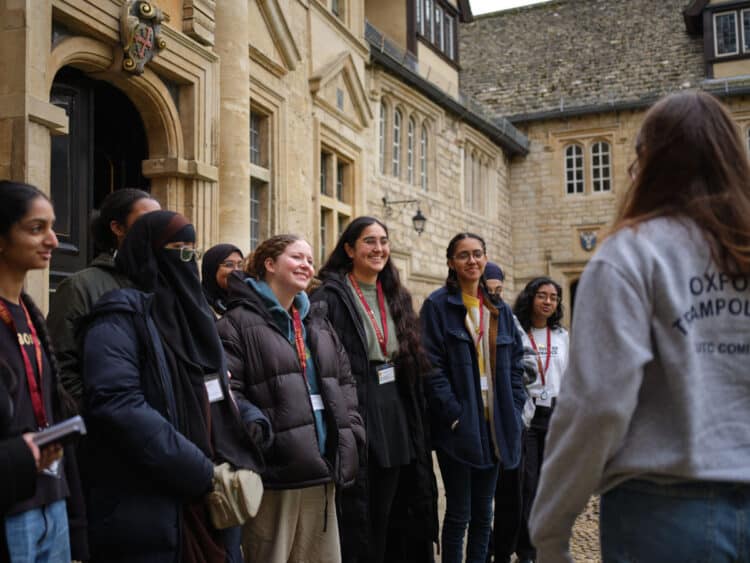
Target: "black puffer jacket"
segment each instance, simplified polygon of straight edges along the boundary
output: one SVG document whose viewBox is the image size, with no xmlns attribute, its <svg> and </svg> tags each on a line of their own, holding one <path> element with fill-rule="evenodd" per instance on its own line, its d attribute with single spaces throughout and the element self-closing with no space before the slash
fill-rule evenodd
<svg viewBox="0 0 750 563">
<path fill-rule="evenodd" d="M 420 563 L 433 561 L 433 545 L 438 537 L 437 489 L 431 457 L 428 419 L 422 381 L 416 359 L 412 355 L 394 357 L 399 391 L 406 410 L 411 440 L 416 453 L 415 461 L 401 470 L 397 493 L 391 511 L 385 558 L 390 563 Z M 311 297 L 312 303 L 326 303 L 329 318 L 347 351 L 352 373 L 356 381 L 359 405 L 366 427 L 367 397 L 366 377 L 377 377 L 372 373 L 368 358 L 365 332 L 352 295 L 343 276 L 329 273 Z M 344 562 L 367 561 L 370 551 L 368 531 L 370 504 L 380 499 L 370 497 L 367 468 L 365 464 L 360 471 L 355 485 L 341 494 L 339 499 L 341 515 L 339 525 L 342 542 L 342 557 Z"/>
<path fill-rule="evenodd" d="M 259 407 L 270 421 L 275 438 L 266 456 L 267 469 L 263 474 L 264 486 L 270 489 L 286 489 L 307 487 L 333 481 L 342 488 L 353 483 L 359 468 L 359 454 L 364 448 L 364 427 L 357 408 L 356 389 L 344 349 L 327 319 L 324 305 L 313 306 L 303 320 L 325 410 L 327 433 L 325 457 L 320 455 L 313 412 L 306 382 L 303 376 L 294 343 L 278 328 L 261 295 L 237 274 L 230 276 L 228 311 L 216 324 L 227 355 L 228 367 L 232 374 L 232 387 L 238 402 L 247 400 Z"/>
</svg>

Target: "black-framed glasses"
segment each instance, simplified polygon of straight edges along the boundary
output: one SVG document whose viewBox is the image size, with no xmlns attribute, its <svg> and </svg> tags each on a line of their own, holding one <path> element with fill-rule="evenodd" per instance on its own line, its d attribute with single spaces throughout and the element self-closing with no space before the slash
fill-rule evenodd
<svg viewBox="0 0 750 563">
<path fill-rule="evenodd" d="M 175 251 L 179 252 L 179 257 L 181 261 L 185 262 L 189 262 L 194 258 L 198 261 L 202 256 L 204 251 L 187 246 L 183 246 L 181 247 L 165 247 L 166 250 Z"/>
</svg>

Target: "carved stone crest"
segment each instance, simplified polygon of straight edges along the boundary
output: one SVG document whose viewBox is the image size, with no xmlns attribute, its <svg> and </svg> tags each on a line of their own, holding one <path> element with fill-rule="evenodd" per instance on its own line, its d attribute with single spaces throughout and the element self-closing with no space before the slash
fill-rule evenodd
<svg viewBox="0 0 750 563">
<path fill-rule="evenodd" d="M 595 247 L 597 243 L 597 235 L 596 231 L 591 230 L 579 231 L 579 238 L 582 249 L 588 252 L 592 251 Z"/>
<path fill-rule="evenodd" d="M 165 18 L 163 12 L 152 3 L 145 0 L 126 0 L 122 7 L 120 22 L 121 26 L 121 40 L 124 50 L 123 69 L 134 74 L 141 75 L 144 71 L 145 65 L 151 60 L 158 51 L 166 47 L 166 41 L 160 37 L 161 23 Z"/>
</svg>

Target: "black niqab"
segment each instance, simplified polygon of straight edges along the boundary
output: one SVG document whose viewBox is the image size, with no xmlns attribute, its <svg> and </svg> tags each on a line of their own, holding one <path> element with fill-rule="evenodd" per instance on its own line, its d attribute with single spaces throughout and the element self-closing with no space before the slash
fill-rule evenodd
<svg viewBox="0 0 750 563">
<path fill-rule="evenodd" d="M 130 228 L 116 257 L 116 266 L 142 291 L 153 294 L 151 315 L 160 335 L 172 381 L 177 407 L 177 428 L 207 455 L 217 462 L 228 461 L 235 467 L 258 469 L 260 455 L 241 424 L 237 410 L 229 395 L 223 349 L 216 329 L 214 316 L 203 294 L 194 257 L 188 262 L 182 261 L 178 250 L 164 248 L 166 244 L 172 242 L 195 243 L 195 229 L 184 216 L 170 211 L 155 211 L 142 215 Z M 209 405 L 205 385 L 205 377 L 219 375 L 225 398 Z"/>
<path fill-rule="evenodd" d="M 228 294 L 225 289 L 221 288 L 216 281 L 216 275 L 221 263 L 229 257 L 232 253 L 237 252 L 242 258 L 243 254 L 239 248 L 231 244 L 218 244 L 206 251 L 203 257 L 201 269 L 202 283 L 204 294 L 209 303 L 214 309 L 220 313 L 226 312 L 226 305 Z"/>
</svg>

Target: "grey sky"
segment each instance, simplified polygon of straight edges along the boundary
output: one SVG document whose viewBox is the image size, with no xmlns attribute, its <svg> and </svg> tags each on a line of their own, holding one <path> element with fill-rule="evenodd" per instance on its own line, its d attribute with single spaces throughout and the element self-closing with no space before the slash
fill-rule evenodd
<svg viewBox="0 0 750 563">
<path fill-rule="evenodd" d="M 477 15 L 515 7 L 525 5 L 538 3 L 547 0 L 470 0 L 470 4 L 472 9 L 472 14 Z"/>
</svg>

